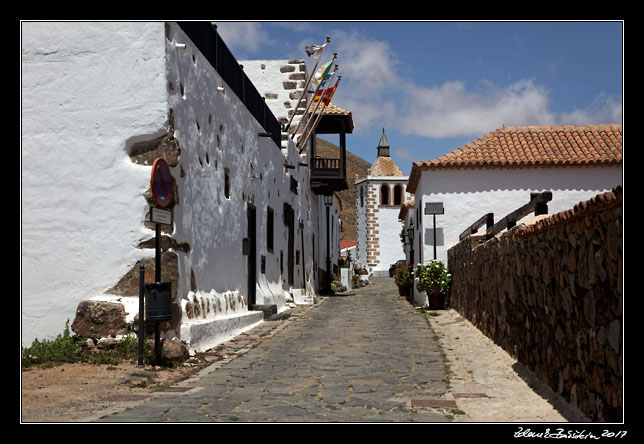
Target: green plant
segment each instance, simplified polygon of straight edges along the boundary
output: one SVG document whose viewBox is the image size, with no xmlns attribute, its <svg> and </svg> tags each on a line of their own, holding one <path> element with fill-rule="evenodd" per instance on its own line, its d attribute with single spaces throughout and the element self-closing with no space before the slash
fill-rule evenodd
<svg viewBox="0 0 644 444">
<path fill-rule="evenodd" d="M 59 334 L 54 340 L 44 340 L 40 341 L 36 339 L 33 341 L 31 346 L 22 349 L 22 367 L 28 367 L 41 364 L 59 364 L 65 362 L 75 362 L 76 358 L 76 351 L 80 341 L 78 337 L 70 335 L 69 326 L 69 320 L 67 320 L 63 334 Z"/>
<path fill-rule="evenodd" d="M 64 332 L 52 340 L 34 340 L 31 346 L 22 348 L 22 367 L 26 368 L 38 365 L 51 366 L 59 365 L 63 363 L 76 363 L 80 362 L 94 365 L 111 364 L 118 364 L 125 360 L 135 360 L 138 356 L 138 339 L 136 335 L 127 335 L 112 348 L 102 349 L 84 350 L 82 344 L 87 338 L 70 334 L 69 325 L 69 320 L 67 320 Z M 149 363 L 154 363 L 158 365 L 172 365 L 163 361 L 157 363 L 154 350 L 146 340 L 144 344 L 144 362 Z"/>
<path fill-rule="evenodd" d="M 438 260 L 432 260 L 427 264 L 423 265 L 419 264 L 416 266 L 415 273 L 417 281 L 417 289 L 422 292 L 437 293 L 445 294 L 447 291 L 451 282 L 451 276 L 448 272 L 443 262 Z"/>
<path fill-rule="evenodd" d="M 395 273 L 395 281 L 398 286 L 407 287 L 411 286 L 413 284 L 413 280 L 410 268 L 406 265 L 402 265 L 397 267 Z"/>
</svg>

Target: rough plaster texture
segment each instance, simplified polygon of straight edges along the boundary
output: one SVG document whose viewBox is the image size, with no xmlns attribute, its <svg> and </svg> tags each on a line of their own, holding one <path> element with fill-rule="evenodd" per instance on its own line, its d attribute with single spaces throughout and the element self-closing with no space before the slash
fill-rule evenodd
<svg viewBox="0 0 644 444">
<path fill-rule="evenodd" d="M 128 148 L 136 142 L 156 138 L 166 133 L 168 113 L 165 78 L 165 53 L 162 22 L 144 23 L 22 22 L 21 27 L 21 302 L 22 345 L 30 345 L 34 338 L 50 338 L 62 333 L 66 319 L 73 320 L 77 305 L 82 300 L 102 293 L 116 283 L 139 258 L 150 255 L 149 251 L 137 249 L 136 245 L 151 234 L 141 224 L 148 207 L 142 195 L 149 181 L 150 167 L 134 165 L 129 159 Z"/>
</svg>

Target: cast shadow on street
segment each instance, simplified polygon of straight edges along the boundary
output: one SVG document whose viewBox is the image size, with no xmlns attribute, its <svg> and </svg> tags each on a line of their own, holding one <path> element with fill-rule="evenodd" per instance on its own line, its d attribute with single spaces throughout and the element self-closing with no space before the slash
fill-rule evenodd
<svg viewBox="0 0 644 444">
<path fill-rule="evenodd" d="M 584 415 L 578 408 L 568 402 L 561 396 L 552 391 L 552 389 L 538 379 L 534 373 L 522 364 L 517 362 L 511 366 L 516 373 L 536 394 L 540 396 L 556 409 L 564 418 L 571 422 L 591 422 L 589 418 Z"/>
</svg>

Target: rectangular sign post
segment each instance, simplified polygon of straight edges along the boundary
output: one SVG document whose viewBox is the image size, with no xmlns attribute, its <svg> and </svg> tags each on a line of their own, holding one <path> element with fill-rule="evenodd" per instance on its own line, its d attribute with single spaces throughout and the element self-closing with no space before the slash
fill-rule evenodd
<svg viewBox="0 0 644 444">
<path fill-rule="evenodd" d="M 443 202 L 426 202 L 425 205 L 425 212 L 424 210 L 425 215 L 433 215 L 433 241 L 434 257 L 435 261 L 437 257 L 436 240 L 436 214 L 444 214 Z"/>
<path fill-rule="evenodd" d="M 155 223 L 155 284 L 161 284 L 161 253 L 160 240 L 161 236 L 160 229 L 161 224 L 172 225 L 173 214 L 172 210 L 169 210 L 150 206 L 150 221 Z M 160 336 L 160 324 L 157 320 L 155 323 L 155 353 L 157 362 L 161 361 Z"/>
</svg>

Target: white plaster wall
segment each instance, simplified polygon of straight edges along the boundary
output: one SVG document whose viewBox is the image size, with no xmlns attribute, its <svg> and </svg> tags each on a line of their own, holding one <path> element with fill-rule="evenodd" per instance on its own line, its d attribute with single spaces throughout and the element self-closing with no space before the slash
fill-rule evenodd
<svg viewBox="0 0 644 444">
<path fill-rule="evenodd" d="M 168 79 L 174 85 L 169 97 L 170 106 L 174 111 L 175 135 L 181 147 L 180 163 L 172 172 L 177 181 L 180 204 L 175 206 L 175 240 L 192 245 L 189 254 L 179 253 L 180 279 L 177 296 L 185 299 L 190 291 L 190 275 L 194 273 L 198 292 L 222 294 L 228 292 L 240 292 L 247 300 L 247 256 L 242 255 L 242 239 L 247 237 L 247 208 L 249 203 L 256 207 L 257 227 L 257 273 L 256 304 L 276 304 L 279 311 L 285 310 L 291 288 L 287 281 L 288 230 L 283 221 L 284 202 L 290 204 L 295 212 L 295 250 L 302 250 L 300 219 L 305 222 L 304 274 L 301 263 L 295 265 L 293 288 L 303 288 L 305 277 L 312 272 L 310 215 L 312 204 L 308 189 L 308 169 L 298 165 L 299 156 L 292 141 L 286 142 L 284 150 L 274 145 L 271 139 L 257 136 L 264 130 L 211 66 L 174 23 L 170 28 L 170 38 L 166 43 L 168 58 Z M 274 210 L 274 249 L 268 252 L 266 241 L 266 217 L 268 205 Z M 224 196 L 225 169 L 230 173 L 231 197 Z M 298 194 L 290 191 L 290 175 L 298 181 Z M 261 255 L 266 257 L 266 273 L 261 275 Z M 186 43 L 186 49 L 175 49 L 175 43 Z M 280 251 L 283 251 L 283 275 L 280 271 Z M 284 164 L 296 165 L 296 169 L 285 169 Z"/>
<path fill-rule="evenodd" d="M 327 226 L 330 230 L 329 243 L 328 249 L 331 266 L 331 271 L 333 271 L 333 266 L 338 264 L 340 249 L 340 238 L 341 222 L 339 216 L 340 201 L 337 194 L 334 194 L 332 204 L 329 208 L 329 218 L 327 224 L 327 218 L 326 207 L 323 196 L 318 196 L 318 207 L 319 221 L 318 230 L 319 236 L 317 252 L 317 263 L 320 268 L 326 270 L 327 246 Z M 319 284 L 324 288 L 324 281 Z"/>
<path fill-rule="evenodd" d="M 301 66 L 306 70 L 306 65 L 304 61 L 301 63 L 288 63 L 294 60 L 243 60 L 239 62 L 243 67 L 244 71 L 251 80 L 260 93 L 266 97 L 266 104 L 267 104 L 277 119 L 282 119 L 285 123 L 289 118 L 289 112 L 294 111 L 298 103 L 299 97 L 296 93 L 292 98 L 290 94 L 302 91 L 307 77 L 307 71 L 301 71 Z M 297 86 L 296 89 L 284 89 L 283 82 L 295 82 Z M 295 128 L 301 119 L 301 115 L 296 114 L 291 123 L 291 127 Z M 305 98 L 300 104 L 300 109 L 305 107 Z M 277 99 L 272 96 L 266 96 L 266 94 L 277 94 Z M 298 80 L 303 73 L 304 80 Z M 286 69 L 286 67 L 296 69 L 293 71 Z M 281 147 L 285 147 L 286 142 L 283 142 Z M 294 74 L 298 79 L 293 79 Z"/>
<path fill-rule="evenodd" d="M 376 218 L 378 224 L 380 261 L 376 267 L 372 270 L 375 274 L 386 274 L 388 277 L 388 272 L 390 265 L 400 259 L 404 259 L 405 255 L 400 237 L 400 233 L 402 228 L 402 224 L 398 218 L 400 210 L 400 206 L 380 206 Z"/>
<path fill-rule="evenodd" d="M 548 203 L 548 213 L 552 214 L 569 209 L 578 203 L 622 183 L 622 167 L 589 167 L 585 168 L 520 169 L 452 170 L 424 171 L 416 191 L 416 210 L 421 212 L 423 255 L 417 262 L 433 259 L 433 219 L 431 215 L 424 215 L 425 202 L 443 202 L 445 214 L 436 216 L 437 234 L 443 233 L 443 242 L 437 241 L 437 259 L 447 262 L 447 250 L 458 241 L 459 234 L 486 213 L 493 212 L 495 222 L 528 202 L 531 192 L 552 191 L 553 195 L 552 201 Z"/>
<path fill-rule="evenodd" d="M 356 232 L 356 247 L 355 262 L 357 267 L 367 267 L 367 249 L 367 218 L 366 214 L 367 206 L 367 186 L 366 182 L 356 181 Z M 360 195 L 361 189 L 363 193 L 363 199 L 361 202 Z"/>
<path fill-rule="evenodd" d="M 127 148 L 137 141 L 155 138 L 167 132 L 164 30 L 164 23 L 22 22 L 21 27 L 21 302 L 22 345 L 30 345 L 34 338 L 50 339 L 63 332 L 65 320 L 73 321 L 79 301 L 104 293 L 147 251 L 135 248 L 139 241 L 150 236 L 142 224 L 147 208 L 143 193 L 150 180 L 150 168 L 130 163 Z"/>
</svg>

